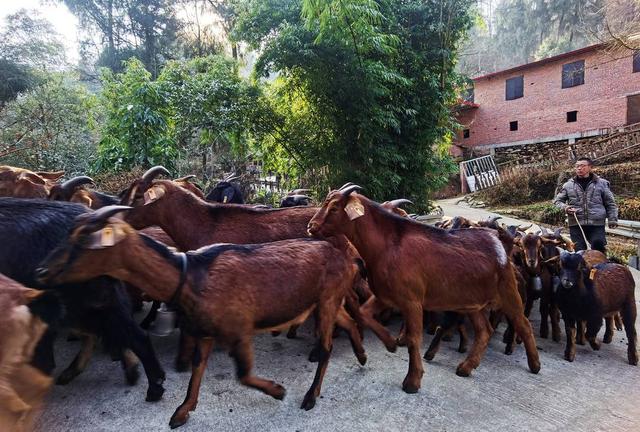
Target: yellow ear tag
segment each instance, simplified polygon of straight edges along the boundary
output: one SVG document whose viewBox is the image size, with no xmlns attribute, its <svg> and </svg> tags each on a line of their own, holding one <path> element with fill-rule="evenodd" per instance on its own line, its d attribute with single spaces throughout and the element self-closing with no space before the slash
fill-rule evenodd
<svg viewBox="0 0 640 432">
<path fill-rule="evenodd" d="M 348 216 L 350 220 L 354 220 L 364 215 L 365 213 L 364 207 L 357 199 L 353 199 L 346 205 L 344 209 Z"/>
<path fill-rule="evenodd" d="M 102 230 L 101 235 L 101 246 L 104 247 L 109 247 L 114 245 L 115 243 L 115 236 L 114 231 L 112 227 L 106 227 Z"/>
<path fill-rule="evenodd" d="M 158 198 L 156 193 L 154 189 L 152 188 L 148 190 L 147 190 L 144 195 L 144 205 L 146 205 L 154 201 Z"/>
<path fill-rule="evenodd" d="M 226 196 L 224 196 L 223 203 L 227 203 L 228 199 L 228 197 Z"/>
<path fill-rule="evenodd" d="M 597 270 L 594 268 L 592 269 L 591 269 L 589 277 L 590 280 L 594 280 L 595 276 Z"/>
</svg>

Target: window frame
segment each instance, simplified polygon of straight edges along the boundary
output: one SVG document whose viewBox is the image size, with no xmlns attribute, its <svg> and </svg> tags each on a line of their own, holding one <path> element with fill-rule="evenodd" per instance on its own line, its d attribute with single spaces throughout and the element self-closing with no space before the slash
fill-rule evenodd
<svg viewBox="0 0 640 432">
<path fill-rule="evenodd" d="M 572 110 L 574 111 L 570 111 L 566 112 L 566 122 L 569 123 L 577 122 L 577 118 L 578 112 L 577 110 Z M 570 118 L 572 117 L 573 119 Z"/>
<path fill-rule="evenodd" d="M 568 63 L 562 65 L 561 80 L 561 87 L 562 89 L 575 87 L 581 85 L 585 85 L 585 60 L 583 59 Z M 569 73 L 571 76 L 569 77 Z"/>
<path fill-rule="evenodd" d="M 512 77 L 505 80 L 505 100 L 509 101 L 510 100 L 515 100 L 524 97 L 524 75 L 520 75 L 518 76 Z M 518 83 L 516 84 L 512 84 L 511 89 L 511 95 L 509 91 L 510 89 L 510 83 Z"/>
<path fill-rule="evenodd" d="M 509 124 L 509 130 L 512 131 L 518 131 L 519 125 L 518 121 L 517 120 L 515 121 L 510 121 Z"/>
</svg>

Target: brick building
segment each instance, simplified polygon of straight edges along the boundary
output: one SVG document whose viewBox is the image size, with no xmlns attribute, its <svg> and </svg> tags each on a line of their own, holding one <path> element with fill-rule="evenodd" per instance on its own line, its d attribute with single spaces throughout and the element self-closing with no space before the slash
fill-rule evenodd
<svg viewBox="0 0 640 432">
<path fill-rule="evenodd" d="M 640 122 L 640 53 L 628 52 L 614 56 L 604 51 L 602 44 L 587 47 L 538 61 L 474 78 L 474 87 L 468 98 L 457 109 L 458 120 L 463 126 L 456 139 L 452 151 L 456 157 L 473 149 L 475 154 L 492 153 L 500 160 L 500 155 L 517 155 L 521 148 L 543 145 L 548 148 L 553 146 L 566 148 L 578 141 L 608 133 L 619 127 Z"/>
</svg>

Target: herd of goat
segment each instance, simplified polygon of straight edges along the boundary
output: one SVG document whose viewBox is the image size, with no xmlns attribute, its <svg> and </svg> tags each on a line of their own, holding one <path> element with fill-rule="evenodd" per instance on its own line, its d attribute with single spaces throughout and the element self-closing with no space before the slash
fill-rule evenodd
<svg viewBox="0 0 640 432">
<path fill-rule="evenodd" d="M 85 369 L 99 340 L 122 365 L 128 384 L 137 382 L 139 359 L 148 380 L 147 402 L 163 398 L 165 374 L 146 331 L 162 301 L 179 313 L 180 339 L 175 367 L 178 371 L 192 370 L 186 398 L 169 420 L 172 428 L 184 424 L 197 404 L 199 389 L 213 345 L 229 351 L 235 363 L 239 382 L 281 400 L 286 390 L 275 382 L 253 375 L 253 337 L 255 333 L 288 331 L 288 337 L 295 337 L 295 328 L 313 316 L 317 343 L 310 356 L 318 370 L 300 408 L 314 408 L 330 358 L 335 327 L 345 330 L 358 363 L 368 361 L 361 341 L 364 328 L 370 329 L 391 353 L 405 345 L 409 354 L 409 368 L 401 387 L 409 394 L 419 390 L 423 373 L 421 349 L 424 324 L 435 335 L 423 358 L 433 360 L 441 340 L 457 329 L 460 335 L 459 352 L 469 352 L 455 372 L 467 377 L 480 363 L 493 331 L 504 318 L 508 327 L 504 334 L 505 354 L 511 354 L 520 341 L 525 347 L 529 370 L 537 374 L 541 365 L 529 317 L 534 301 L 540 299 L 540 338 L 549 337 L 560 342 L 560 315 L 564 321 L 566 338 L 565 360 L 574 361 L 576 342 L 599 350 L 597 334 L 605 321 L 604 343 L 610 343 L 615 329 L 627 331 L 629 365 L 637 365 L 634 280 L 626 265 L 608 261 L 601 245 L 592 250 L 573 252 L 573 242 L 559 232 L 503 226 L 495 219 L 475 223 L 459 216 L 431 226 L 416 222 L 400 206 L 409 201 L 400 199 L 378 204 L 361 194 L 362 187 L 349 183 L 329 193 L 320 207 L 312 207 L 304 189 L 291 192 L 278 210 L 243 204 L 240 189 L 227 177 L 206 197 L 190 176 L 168 181 L 170 173 L 162 167 L 151 168 L 116 197 L 95 191 L 90 177 L 76 177 L 58 184 L 63 173 L 36 172 L 0 165 L 0 320 L 4 330 L 0 336 L 0 430 L 16 429 L 26 421 L 51 384 L 55 364 L 53 343 L 61 329 L 70 329 L 82 342 L 75 360 L 57 377 L 57 384 L 67 384 Z M 150 313 L 139 325 L 132 313 L 141 299 L 155 301 Z M 399 335 L 392 335 L 385 325 L 391 315 L 399 313 L 404 321 Z M 467 348 L 466 322 L 475 330 L 471 348 Z"/>
</svg>

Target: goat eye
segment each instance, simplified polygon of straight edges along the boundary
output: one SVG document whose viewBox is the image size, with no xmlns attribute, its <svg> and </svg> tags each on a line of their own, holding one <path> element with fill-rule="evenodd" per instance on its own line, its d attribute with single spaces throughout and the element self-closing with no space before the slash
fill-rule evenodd
<svg viewBox="0 0 640 432">
<path fill-rule="evenodd" d="M 338 209 L 338 208 L 334 206 L 335 207 L 331 207 L 329 211 L 333 213 L 339 210 Z"/>
</svg>

